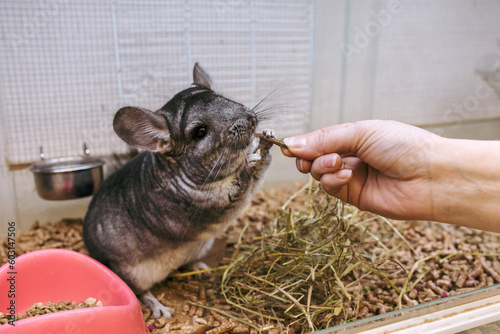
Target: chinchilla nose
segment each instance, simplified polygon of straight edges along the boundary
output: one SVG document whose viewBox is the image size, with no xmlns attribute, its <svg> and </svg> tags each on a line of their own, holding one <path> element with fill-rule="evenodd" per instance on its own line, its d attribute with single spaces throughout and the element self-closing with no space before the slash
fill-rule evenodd
<svg viewBox="0 0 500 334">
<path fill-rule="evenodd" d="M 253 123 L 251 118 L 241 118 L 237 120 L 236 120 L 232 126 L 231 129 L 232 133 L 233 132 L 239 133 L 247 131 L 252 127 L 252 123 Z"/>
<path fill-rule="evenodd" d="M 233 124 L 231 128 L 231 131 L 235 132 L 239 132 L 239 133 L 247 131 L 252 131 L 256 128 L 257 124 L 257 118 L 256 114 L 251 111 L 247 109 L 243 109 L 239 114 L 239 116 L 235 119 Z"/>
</svg>

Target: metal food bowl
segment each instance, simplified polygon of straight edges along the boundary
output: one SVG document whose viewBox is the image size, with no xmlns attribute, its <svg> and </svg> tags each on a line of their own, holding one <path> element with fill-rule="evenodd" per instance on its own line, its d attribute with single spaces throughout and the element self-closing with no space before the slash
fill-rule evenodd
<svg viewBox="0 0 500 334">
<path fill-rule="evenodd" d="M 40 197 L 47 200 L 62 200 L 71 199 L 89 196 L 95 193 L 102 181 L 103 177 L 103 169 L 104 161 L 88 156 L 81 157 L 70 157 L 45 160 L 32 164 L 30 168 L 34 175 L 35 183 L 37 192 Z M 43 153 L 41 155 L 43 159 Z"/>
</svg>

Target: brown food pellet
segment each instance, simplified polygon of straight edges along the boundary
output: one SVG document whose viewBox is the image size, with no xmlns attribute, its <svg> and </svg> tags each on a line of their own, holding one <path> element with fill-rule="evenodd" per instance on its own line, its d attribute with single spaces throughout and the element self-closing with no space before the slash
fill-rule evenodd
<svg viewBox="0 0 500 334">
<path fill-rule="evenodd" d="M 468 275 L 464 272 L 462 272 L 459 276 L 456 282 L 456 285 L 460 288 L 461 288 L 465 285 L 467 278 Z"/>
<path fill-rule="evenodd" d="M 207 331 L 210 327 L 206 325 L 201 325 L 197 327 L 195 327 L 197 328 L 193 331 L 188 334 L 202 334 L 207 332 Z"/>
<path fill-rule="evenodd" d="M 208 334 L 221 334 L 229 331 L 236 327 L 237 324 L 233 322 L 229 321 L 227 321 L 219 326 L 210 330 L 205 333 Z"/>
<path fill-rule="evenodd" d="M 418 290 L 414 289 L 412 289 L 408 294 L 409 298 L 411 299 L 415 299 L 417 296 Z"/>
<path fill-rule="evenodd" d="M 249 333 L 249 326 L 243 324 L 239 324 L 231 330 L 231 333 L 234 334 L 242 334 Z"/>
<path fill-rule="evenodd" d="M 151 334 L 162 334 L 165 332 L 161 329 L 155 328 L 157 329 L 153 329 L 151 332 Z"/>
<path fill-rule="evenodd" d="M 91 297 L 86 300 L 82 302 L 78 303 L 72 303 L 69 301 L 63 301 L 55 303 L 50 301 L 44 304 L 40 302 L 35 303 L 27 310 L 25 314 L 16 316 L 14 321 L 22 320 L 28 318 L 46 314 L 54 313 L 58 312 L 92 307 L 102 307 L 102 302 L 98 301 L 94 298 Z M 5 324 L 11 321 L 11 317 L 8 315 L 0 312 L 0 324 Z"/>
<path fill-rule="evenodd" d="M 167 319 L 163 318 L 165 317 L 161 317 L 157 319 L 156 319 L 154 323 L 154 326 L 158 328 L 161 328 L 165 326 L 167 322 Z"/>
<path fill-rule="evenodd" d="M 203 317 L 204 313 L 204 309 L 200 307 L 199 307 L 196 312 L 196 316 L 201 317 Z"/>
<path fill-rule="evenodd" d="M 189 303 L 186 302 L 183 307 L 183 311 L 186 313 L 188 313 L 191 307 Z"/>
<path fill-rule="evenodd" d="M 227 322 L 227 319 L 226 318 L 222 316 L 218 313 L 214 311 L 211 311 L 211 313 L 216 320 L 220 322 L 218 323 L 223 323 Z"/>
</svg>

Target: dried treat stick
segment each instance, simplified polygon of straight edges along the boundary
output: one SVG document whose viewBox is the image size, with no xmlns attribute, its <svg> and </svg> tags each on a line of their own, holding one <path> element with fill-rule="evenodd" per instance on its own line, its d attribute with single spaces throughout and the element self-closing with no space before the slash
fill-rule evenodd
<svg viewBox="0 0 500 334">
<path fill-rule="evenodd" d="M 287 147 L 282 140 L 274 138 L 270 138 L 261 133 L 256 133 L 255 136 L 256 137 L 260 139 L 265 140 L 282 148 L 288 149 L 287 148 Z"/>
</svg>

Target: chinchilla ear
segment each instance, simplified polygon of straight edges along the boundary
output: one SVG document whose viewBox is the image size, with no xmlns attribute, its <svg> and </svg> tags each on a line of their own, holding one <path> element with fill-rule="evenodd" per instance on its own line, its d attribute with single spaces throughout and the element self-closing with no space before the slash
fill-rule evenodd
<svg viewBox="0 0 500 334">
<path fill-rule="evenodd" d="M 205 86 L 207 88 L 211 89 L 212 80 L 209 76 L 198 63 L 195 63 L 193 71 L 194 84 Z"/>
<path fill-rule="evenodd" d="M 130 145 L 154 152 L 167 153 L 172 150 L 172 145 L 166 120 L 160 115 L 148 110 L 136 107 L 124 107 L 119 110 L 114 117 L 113 126 L 115 131 L 120 138 Z"/>
</svg>

